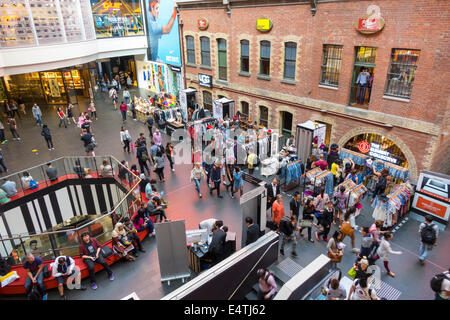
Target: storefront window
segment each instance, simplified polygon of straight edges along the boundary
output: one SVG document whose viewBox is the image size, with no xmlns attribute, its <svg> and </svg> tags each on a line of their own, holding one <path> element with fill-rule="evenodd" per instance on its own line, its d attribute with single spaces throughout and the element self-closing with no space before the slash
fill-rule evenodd
<svg viewBox="0 0 450 320">
<path fill-rule="evenodd" d="M 41 80 L 44 91 L 48 104 L 64 104 L 67 102 L 67 98 L 63 80 L 62 72 L 56 71 L 50 72 L 40 72 Z"/>
<path fill-rule="evenodd" d="M 46 103 L 42 89 L 39 73 L 36 72 L 32 73 L 16 75 L 9 75 L 4 77 L 5 88 L 9 95 L 11 99 L 16 99 L 20 96 L 25 100 L 23 101 L 31 103 L 33 102 L 40 103 Z"/>
<path fill-rule="evenodd" d="M 144 35 L 142 14 L 139 0 L 107 0 L 99 1 L 91 0 L 92 10 L 97 38 L 120 37 Z"/>
<path fill-rule="evenodd" d="M 393 49 L 392 52 L 391 61 L 386 84 L 385 95 L 409 99 L 411 94 L 413 81 L 415 76 L 415 72 L 417 68 L 417 64 L 420 53 L 420 50 L 402 49 Z"/>
<path fill-rule="evenodd" d="M 321 75 L 320 84 L 332 86 L 338 86 L 339 76 L 341 65 L 342 56 L 342 52 L 343 46 L 339 45 L 331 45 L 325 44 L 323 47 L 323 57 L 321 69 Z"/>
<path fill-rule="evenodd" d="M 344 146 L 344 148 L 360 153 L 365 154 L 376 159 L 381 160 L 401 166 L 408 168 L 408 163 L 402 151 L 395 143 L 383 136 L 376 134 L 368 134 L 361 134 L 350 139 Z"/>
</svg>

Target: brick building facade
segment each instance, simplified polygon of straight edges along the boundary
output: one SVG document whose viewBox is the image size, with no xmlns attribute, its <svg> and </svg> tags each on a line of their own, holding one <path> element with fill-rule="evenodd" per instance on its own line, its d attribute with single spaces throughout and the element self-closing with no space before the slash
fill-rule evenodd
<svg viewBox="0 0 450 320">
<path fill-rule="evenodd" d="M 182 29 L 186 86 L 198 89 L 198 103 L 203 104 L 204 95 L 211 94 L 213 99 L 223 96 L 236 101 L 236 110 L 241 110 L 242 102 L 248 103 L 250 120 L 260 121 L 260 106 L 268 107 L 268 127 L 282 129 L 282 111 L 292 114 L 292 133 L 297 124 L 310 120 L 325 122 L 330 128 L 330 142 L 344 146 L 351 138 L 360 134 L 371 133 L 386 137 L 404 153 L 413 179 L 424 169 L 448 173 L 449 127 L 448 97 L 450 92 L 449 31 L 449 8 L 445 1 L 410 1 L 406 0 L 388 1 L 316 1 L 316 13 L 312 14 L 313 4 L 305 0 L 295 4 L 291 1 L 231 1 L 228 7 L 220 1 L 198 1 L 178 3 L 183 24 Z M 356 29 L 355 25 L 367 12 L 368 6 L 377 5 L 384 22 L 384 29 L 373 34 L 363 34 Z M 356 76 L 366 65 L 374 75 L 369 102 L 365 104 L 355 104 L 355 96 L 359 89 L 355 85 Z M 324 59 L 325 52 L 330 55 L 329 44 L 340 50 L 337 59 L 337 83 L 327 84 L 328 66 Z M 261 75 L 261 41 L 270 41 L 270 76 Z M 226 40 L 226 80 L 219 80 L 218 38 Z M 415 62 L 408 60 L 405 64 L 407 71 L 399 69 L 397 78 L 390 74 L 394 73 L 397 56 L 401 54 L 400 49 L 417 54 Z M 249 73 L 241 71 L 241 39 L 249 42 Z M 214 88 L 199 87 L 198 73 L 212 75 Z M 261 32 L 256 29 L 257 19 L 271 19 L 272 27 L 269 32 Z M 295 61 L 288 57 L 285 48 L 286 43 L 296 43 Z M 407 94 L 395 90 L 394 82 L 409 81 Z M 288 59 L 295 65 L 295 73 L 287 79 L 285 65 Z M 198 24 L 200 17 L 208 20 L 208 29 L 200 30 Z M 209 56 L 210 66 L 202 66 L 202 56 Z M 209 55 L 200 38 L 209 40 Z M 360 59 L 374 58 L 367 64 L 359 65 Z M 413 65 L 415 72 L 409 72 Z"/>
</svg>

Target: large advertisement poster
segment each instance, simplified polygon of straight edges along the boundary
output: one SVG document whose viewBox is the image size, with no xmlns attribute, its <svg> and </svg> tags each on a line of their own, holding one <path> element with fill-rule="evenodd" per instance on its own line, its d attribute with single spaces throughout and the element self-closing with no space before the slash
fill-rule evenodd
<svg viewBox="0 0 450 320">
<path fill-rule="evenodd" d="M 180 44 L 177 11 L 174 0 L 144 0 L 147 20 L 147 33 L 149 46 L 148 59 L 152 61 L 161 62 L 172 65 L 181 66 Z"/>
<path fill-rule="evenodd" d="M 138 84 L 139 88 L 143 88 L 158 93 L 169 93 L 169 81 L 168 68 L 166 65 L 150 62 L 140 61 L 136 61 L 136 65 L 138 78 Z"/>
</svg>

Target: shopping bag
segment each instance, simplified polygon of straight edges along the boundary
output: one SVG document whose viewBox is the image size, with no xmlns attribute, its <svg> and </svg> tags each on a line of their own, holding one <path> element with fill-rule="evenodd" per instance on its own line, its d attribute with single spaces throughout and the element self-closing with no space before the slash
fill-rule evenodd
<svg viewBox="0 0 450 320">
<path fill-rule="evenodd" d="M 130 143 L 132 153 L 133 152 L 134 152 L 135 147 L 133 143 Z"/>
<path fill-rule="evenodd" d="M 299 225 L 301 227 L 312 227 L 312 220 L 305 219 L 301 219 L 303 220 L 300 220 Z"/>
<path fill-rule="evenodd" d="M 2 288 L 6 286 L 11 283 L 20 278 L 20 276 L 18 276 L 16 271 L 13 271 L 9 273 L 2 277 L 0 277 L 1 286 Z"/>
<path fill-rule="evenodd" d="M 353 266 L 348 272 L 347 274 L 353 279 L 355 279 L 356 275 L 356 271 Z"/>
</svg>

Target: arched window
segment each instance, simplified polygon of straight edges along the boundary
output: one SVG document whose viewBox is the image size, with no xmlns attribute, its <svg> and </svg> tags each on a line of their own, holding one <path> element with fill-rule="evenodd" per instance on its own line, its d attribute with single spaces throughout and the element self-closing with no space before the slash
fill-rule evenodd
<svg viewBox="0 0 450 320">
<path fill-rule="evenodd" d="M 267 128 L 268 128 L 268 107 L 263 106 L 259 106 L 260 117 L 259 118 L 259 125 L 261 125 Z"/>
<path fill-rule="evenodd" d="M 241 112 L 248 117 L 249 115 L 249 103 L 245 101 L 241 101 Z"/>
</svg>

